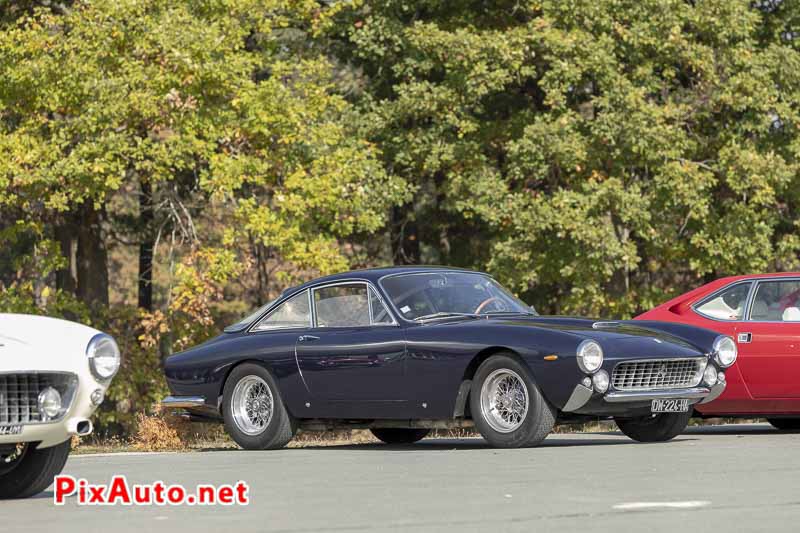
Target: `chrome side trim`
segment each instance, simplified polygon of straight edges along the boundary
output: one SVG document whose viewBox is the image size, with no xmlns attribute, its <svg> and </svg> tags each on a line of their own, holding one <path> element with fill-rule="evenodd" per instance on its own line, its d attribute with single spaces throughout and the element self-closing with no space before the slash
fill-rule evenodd
<svg viewBox="0 0 800 533">
<path fill-rule="evenodd" d="M 165 409 L 177 409 L 184 408 L 203 407 L 206 405 L 205 398 L 200 396 L 169 396 L 160 401 L 160 406 Z"/>
<path fill-rule="evenodd" d="M 606 402 L 613 403 L 636 402 L 653 400 L 654 399 L 703 399 L 711 393 L 711 389 L 704 387 L 693 387 L 695 388 L 673 389 L 654 391 L 608 392 L 604 398 Z"/>
<path fill-rule="evenodd" d="M 593 390 L 582 385 L 583 384 L 577 384 L 563 409 L 564 412 L 571 412 L 581 408 L 590 400 Z"/>
</svg>

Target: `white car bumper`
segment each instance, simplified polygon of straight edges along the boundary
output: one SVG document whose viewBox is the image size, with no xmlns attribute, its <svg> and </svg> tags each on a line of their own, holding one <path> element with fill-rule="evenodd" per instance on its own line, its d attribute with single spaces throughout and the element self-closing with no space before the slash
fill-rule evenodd
<svg viewBox="0 0 800 533">
<path fill-rule="evenodd" d="M 35 442 L 40 442 L 38 448 L 45 448 L 57 445 L 69 439 L 75 435 L 87 435 L 91 432 L 93 427 L 90 418 L 97 407 L 91 400 L 91 395 L 94 390 L 101 389 L 104 396 L 107 385 L 99 383 L 90 376 L 85 375 L 79 377 L 74 397 L 66 413 L 58 421 L 21 424 L 15 424 L 13 421 L 6 425 L 0 425 L 0 444 Z"/>
</svg>

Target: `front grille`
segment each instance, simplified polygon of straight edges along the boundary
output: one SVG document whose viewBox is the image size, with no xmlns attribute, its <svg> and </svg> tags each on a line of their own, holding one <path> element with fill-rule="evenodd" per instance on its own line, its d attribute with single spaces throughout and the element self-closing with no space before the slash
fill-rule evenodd
<svg viewBox="0 0 800 533">
<path fill-rule="evenodd" d="M 40 392 L 47 387 L 53 387 L 61 394 L 64 413 L 68 410 L 75 392 L 78 378 L 72 373 L 55 373 L 27 372 L 25 373 L 0 373 L 0 425 L 14 425 L 46 422 L 54 420 L 45 420 L 38 407 L 38 397 Z"/>
<path fill-rule="evenodd" d="M 697 386 L 701 381 L 706 362 L 706 358 L 693 358 L 691 359 L 646 360 L 623 362 L 618 364 L 614 369 L 612 379 L 612 385 L 616 390 L 627 391 L 661 390 L 666 389 Z"/>
</svg>

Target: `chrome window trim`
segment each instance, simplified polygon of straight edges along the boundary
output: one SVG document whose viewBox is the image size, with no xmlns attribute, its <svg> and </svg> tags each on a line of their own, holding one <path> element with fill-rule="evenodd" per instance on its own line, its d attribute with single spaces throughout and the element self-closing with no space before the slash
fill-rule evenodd
<svg viewBox="0 0 800 533">
<path fill-rule="evenodd" d="M 324 329 L 322 330 L 353 328 L 398 327 L 399 324 L 394 316 L 387 306 L 381 294 L 376 290 L 374 285 L 370 281 L 363 279 L 355 279 L 351 280 L 338 280 L 334 282 L 322 283 L 309 287 L 310 293 L 327 288 L 344 285 L 364 285 L 367 290 L 367 301 L 370 317 L 370 325 L 354 326 L 320 327 L 317 322 L 315 301 L 312 294 L 310 299 L 313 310 L 312 314 L 313 318 L 312 329 Z M 370 288 L 374 291 L 379 300 L 386 310 L 389 316 L 392 320 L 391 324 L 382 323 L 378 324 L 373 323 L 372 310 L 370 303 Z"/>
<path fill-rule="evenodd" d="M 717 290 L 691 306 L 691 310 L 700 316 L 706 319 L 718 322 L 729 323 L 734 323 L 747 321 L 747 317 L 749 316 L 752 302 L 753 291 L 756 284 L 754 279 L 742 279 L 731 283 Z M 747 283 L 751 284 L 745 299 L 745 308 L 741 319 L 732 319 L 728 320 L 710 316 L 698 310 L 698 308 L 712 300 L 724 292 L 737 285 L 741 285 Z"/>
<path fill-rule="evenodd" d="M 313 312 L 313 308 L 309 289 L 306 288 L 295 292 L 278 301 L 260 317 L 254 321 L 245 331 L 247 333 L 260 333 L 281 332 L 286 331 L 306 329 L 310 328 L 314 321 Z M 281 307 L 285 303 L 301 294 L 302 292 L 306 292 L 309 303 L 309 325 L 305 326 L 289 326 L 272 328 L 261 330 L 257 329 L 258 325 Z"/>
<path fill-rule="evenodd" d="M 390 305 L 392 310 L 400 319 L 409 324 L 414 324 L 419 325 L 421 323 L 412 319 L 406 319 L 400 311 L 396 307 L 383 286 L 383 280 L 392 277 L 417 275 L 444 274 L 473 274 L 482 276 L 498 284 L 504 291 L 509 292 L 506 288 L 501 285 L 496 279 L 487 273 L 483 272 L 464 269 L 442 269 L 421 270 L 412 272 L 400 272 L 385 274 L 378 279 L 378 284 L 387 296 L 386 298 Z M 540 316 L 533 307 L 524 302 L 521 302 L 531 308 L 536 316 Z M 520 299 L 512 294 L 510 295 L 518 300 Z"/>
<path fill-rule="evenodd" d="M 779 277 L 777 278 L 761 278 L 753 279 L 754 284 L 751 297 L 748 303 L 749 304 L 747 316 L 745 321 L 754 323 L 767 324 L 793 324 L 800 325 L 800 321 L 767 320 L 757 320 L 752 318 L 752 309 L 757 293 L 758 286 L 763 283 L 780 282 L 786 281 L 791 282 L 800 282 L 800 278 L 796 277 Z"/>
</svg>

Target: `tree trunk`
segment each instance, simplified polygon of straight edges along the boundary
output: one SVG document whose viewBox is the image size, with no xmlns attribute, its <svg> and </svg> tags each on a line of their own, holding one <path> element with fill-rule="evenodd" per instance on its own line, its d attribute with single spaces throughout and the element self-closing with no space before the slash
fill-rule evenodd
<svg viewBox="0 0 800 533">
<path fill-rule="evenodd" d="M 153 223 L 154 218 L 152 188 L 149 182 L 141 181 L 141 194 L 139 200 L 139 213 L 141 232 L 139 252 L 138 295 L 138 307 L 152 312 L 153 304 L 152 271 L 155 240 L 155 229 Z"/>
<path fill-rule="evenodd" d="M 408 265 L 415 265 L 420 264 L 421 256 L 418 227 L 414 214 L 414 203 L 408 203 L 401 206 L 392 208 L 392 223 L 391 224 L 393 253 L 393 264 Z"/>
<path fill-rule="evenodd" d="M 77 287 L 76 294 L 79 299 L 91 307 L 108 306 L 109 299 L 108 289 L 109 285 L 107 253 L 103 236 L 102 223 L 104 216 L 104 211 L 95 209 L 91 201 L 87 201 L 78 208 L 76 265 L 77 273 Z"/>
<path fill-rule="evenodd" d="M 72 214 L 68 214 L 65 219 L 55 226 L 54 235 L 60 246 L 61 255 L 67 260 L 66 266 L 56 272 L 56 288 L 75 295 L 77 288 L 77 248 L 78 244 L 77 231 Z"/>
</svg>

